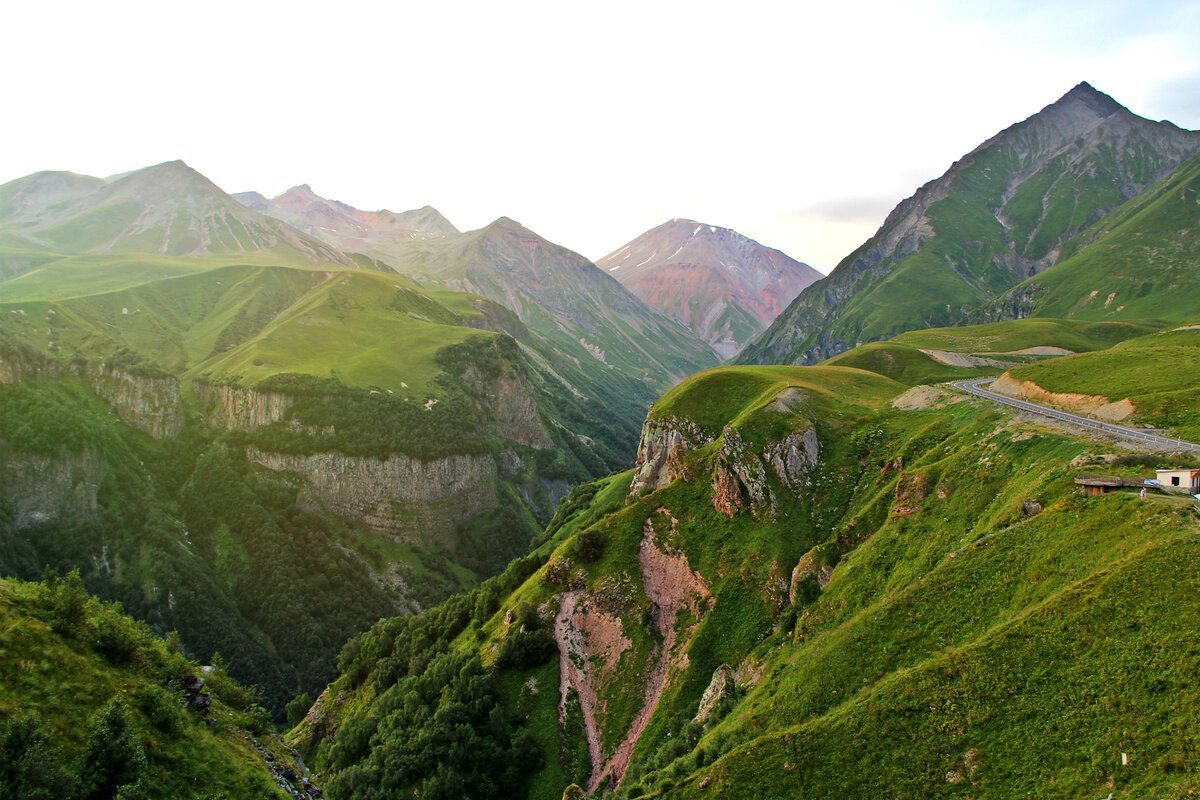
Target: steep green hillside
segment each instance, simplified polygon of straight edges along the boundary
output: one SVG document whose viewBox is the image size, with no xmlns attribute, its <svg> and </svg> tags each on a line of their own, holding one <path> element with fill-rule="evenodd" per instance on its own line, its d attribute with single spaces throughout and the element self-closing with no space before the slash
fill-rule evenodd
<svg viewBox="0 0 1200 800">
<path fill-rule="evenodd" d="M 1200 158 L 1193 158 L 1167 177 L 1064 246 L 1063 258 L 1055 267 L 1020 284 L 998 301 L 991 311 L 992 315 L 1017 316 L 1058 316 L 1089 320 L 1125 320 L 1152 317 L 1180 321 L 1193 318 L 1200 303 L 1200 283 L 1196 264 L 1200 263 L 1200 246 L 1194 233 L 1200 221 Z"/>
<path fill-rule="evenodd" d="M 391 263 L 399 272 L 433 284 L 482 295 L 512 310 L 529 328 L 543 335 L 562 353 L 589 364 L 593 371 L 598 369 L 659 391 L 685 376 L 718 363 L 712 349 L 684 327 L 656 312 L 580 255 L 552 243 L 505 217 L 480 230 L 428 241 L 415 241 L 393 255 Z"/>
<path fill-rule="evenodd" d="M 1025 425 L 992 406 L 943 392 L 891 405 L 904 386 L 867 372 L 823 365 L 816 368 L 727 368 L 695 375 L 656 404 L 645 426 L 636 471 L 574 491 L 536 549 L 501 578 L 416 620 L 384 622 L 343 650 L 339 677 L 292 735 L 311 767 L 330 777 L 331 798 L 369 797 L 378 787 L 433 796 L 442 791 L 557 799 L 572 782 L 596 797 L 615 788 L 617 797 L 876 797 L 894 790 L 905 796 L 1102 796 L 1113 789 L 1160 797 L 1200 787 L 1188 693 L 1200 660 L 1185 642 L 1196 589 L 1196 522 L 1187 501 L 1130 494 L 1085 499 L 1073 491 L 1076 469 L 1142 476 L 1154 462 L 1133 456 L 1089 468 L 1094 446 L 1063 433 Z M 449 745 L 452 740 L 509 755 L 515 774 L 493 775 Z"/>
<path fill-rule="evenodd" d="M 1154 122 L 1138 117 L 1084 82 L 1040 112 L 989 139 L 894 209 L 875 236 L 845 258 L 829 276 L 807 288 L 758 339 L 737 356 L 740 363 L 815 363 L 864 343 L 886 339 L 904 331 L 959 324 L 980 311 L 1018 284 L 1059 261 L 1059 248 L 1151 185 L 1167 177 L 1200 149 L 1200 133 L 1181 130 L 1168 122 Z M 1162 317 L 1150 304 L 1128 305 L 1129 319 Z M 1058 306 L 1037 306 L 1036 316 L 1065 316 Z M 1099 291 L 1106 283 L 1087 287 Z"/>
<path fill-rule="evenodd" d="M 307 789 L 303 770 L 292 751 L 274 734 L 268 714 L 256 705 L 256 695 L 233 682 L 219 666 L 202 669 L 114 606 L 89 598 L 75 574 L 34 584 L 0 579 L 0 797 L 57 800 L 69 798 L 148 797 L 197 798 L 224 797 L 287 798 Z M 205 712 L 188 704 L 185 682 L 188 675 L 205 679 L 200 691 L 212 704 Z"/>
</svg>

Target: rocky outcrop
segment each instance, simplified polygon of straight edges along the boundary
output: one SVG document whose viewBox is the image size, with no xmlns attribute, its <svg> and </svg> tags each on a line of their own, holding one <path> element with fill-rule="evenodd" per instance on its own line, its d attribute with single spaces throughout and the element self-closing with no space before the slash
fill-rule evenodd
<svg viewBox="0 0 1200 800">
<path fill-rule="evenodd" d="M 896 516 L 911 516 L 920 510 L 922 502 L 930 495 L 932 488 L 932 482 L 928 475 L 921 473 L 911 473 L 905 472 L 900 475 L 895 492 L 895 499 L 891 508 L 891 513 Z"/>
<path fill-rule="evenodd" d="M 248 431 L 283 420 L 287 412 L 295 402 L 295 398 L 288 394 L 227 385 L 210 384 L 197 381 L 192 384 L 192 391 L 209 424 L 223 429 Z"/>
<path fill-rule="evenodd" d="M 811 600 L 809 593 L 811 585 L 810 579 L 816 582 L 816 589 L 823 589 L 828 583 L 832 576 L 835 565 L 828 563 L 825 548 L 820 545 L 809 550 L 799 561 L 792 571 L 789 589 L 789 601 L 794 605 Z"/>
<path fill-rule="evenodd" d="M 703 446 L 714 441 L 699 426 L 689 420 L 672 416 L 657 418 L 649 417 L 644 424 L 639 442 L 635 476 L 629 493 L 633 496 L 665 487 L 681 476 L 682 465 L 681 456 L 685 451 Z"/>
<path fill-rule="evenodd" d="M 712 678 L 701 699 L 693 722 L 702 724 L 707 721 L 718 704 L 732 694 L 735 687 L 732 672 L 728 666 L 723 664 L 714 671 Z"/>
<path fill-rule="evenodd" d="M 294 473 L 303 480 L 299 501 L 302 506 L 314 510 L 323 510 L 361 521 L 373 530 L 393 537 L 399 541 L 425 545 L 452 546 L 458 525 L 497 506 L 498 468 L 493 455 L 455 455 L 424 462 L 395 453 L 385 459 L 351 456 L 335 453 L 304 455 L 273 453 L 250 449 L 247 458 L 272 470 Z"/>
<path fill-rule="evenodd" d="M 75 376 L 87 382 L 95 393 L 110 403 L 122 421 L 157 438 L 177 435 L 184 425 L 185 417 L 178 380 L 171 375 L 138 373 L 107 363 L 93 364 L 80 359 L 64 363 L 29 349 L 10 349 L 0 352 L 0 384 L 14 384 L 26 378 Z"/>
<path fill-rule="evenodd" d="M 1050 406 L 1079 414 L 1084 414 L 1109 422 L 1120 422 L 1134 415 L 1138 411 L 1128 397 L 1114 402 L 1105 396 L 1076 393 L 1058 393 L 1049 391 L 1032 381 L 1023 381 L 1015 378 L 1006 372 L 994 381 L 988 388 L 993 391 L 1037 404 Z"/>
<path fill-rule="evenodd" d="M 171 375 L 147 375 L 132 373 L 119 367 L 103 364 L 97 367 L 89 365 L 85 374 L 94 391 L 110 403 L 124 422 L 147 433 L 157 439 L 178 435 L 184 426 L 185 418 L 179 381 Z"/>
<path fill-rule="evenodd" d="M 548 449 L 555 446 L 542 425 L 536 401 L 526 381 L 515 376 L 501 376 L 494 383 L 489 394 L 489 400 L 495 415 L 492 432 L 499 436 L 527 446 L 539 449 Z"/>
<path fill-rule="evenodd" d="M 9 509 L 11 530 L 20 530 L 48 522 L 79 522 L 94 518 L 97 513 L 97 493 L 106 473 L 106 463 L 103 454 L 87 449 L 80 453 L 70 453 L 64 448 L 55 456 L 14 451 L 7 443 L 0 441 L 0 495 Z"/>
<path fill-rule="evenodd" d="M 739 509 L 748 508 L 756 515 L 775 516 L 778 511 L 778 499 L 769 477 L 774 476 L 780 486 L 796 493 L 810 483 L 809 474 L 819 461 L 819 440 L 814 426 L 810 425 L 804 432 L 795 432 L 764 447 L 754 448 L 747 446 L 738 430 L 728 426 L 724 430 L 713 479 L 713 503 L 716 510 L 732 517 Z"/>
<path fill-rule="evenodd" d="M 64 365 L 35 351 L 31 348 L 11 348 L 0 351 L 0 384 L 9 385 L 16 383 L 27 377 L 60 377 L 64 372 Z"/>
</svg>

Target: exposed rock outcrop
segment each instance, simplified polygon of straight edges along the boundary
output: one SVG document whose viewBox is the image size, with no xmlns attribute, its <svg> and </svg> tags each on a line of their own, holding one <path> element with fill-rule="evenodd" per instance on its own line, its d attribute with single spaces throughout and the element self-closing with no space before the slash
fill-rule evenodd
<svg viewBox="0 0 1200 800">
<path fill-rule="evenodd" d="M 273 470 L 295 473 L 305 481 L 298 500 L 302 506 L 312 509 L 322 509 L 363 522 L 371 529 L 405 542 L 451 546 L 458 525 L 497 506 L 498 468 L 493 455 L 455 455 L 423 462 L 397 453 L 383 459 L 328 453 L 309 455 L 280 454 L 250 449 L 246 454 L 251 460 Z"/>
<path fill-rule="evenodd" d="M 209 424 L 223 429 L 248 431 L 283 420 L 287 412 L 295 402 L 295 398 L 287 394 L 228 385 L 218 385 L 197 381 L 192 384 L 193 393 Z"/>
<path fill-rule="evenodd" d="M 930 495 L 932 488 L 932 483 L 928 475 L 921 473 L 906 473 L 901 474 L 897 483 L 894 502 L 891 509 L 892 514 L 899 516 L 910 516 L 920 511 L 921 503 Z"/>
<path fill-rule="evenodd" d="M 93 364 L 80 359 L 65 363 L 30 349 L 8 349 L 0 353 L 0 384 L 11 385 L 27 378 L 75 376 L 87 382 L 96 393 L 110 403 L 122 421 L 157 438 L 177 435 L 184 425 L 185 418 L 178 379 L 166 374 L 152 375 L 135 373 L 108 363 Z"/>
<path fill-rule="evenodd" d="M 794 606 L 797 602 L 807 599 L 803 595 L 806 583 L 810 578 L 815 580 L 818 588 L 823 589 L 828 583 L 832 576 L 834 565 L 829 564 L 824 556 L 823 548 L 819 545 L 807 552 L 797 563 L 792 572 L 789 590 L 789 600 Z"/>
<path fill-rule="evenodd" d="M 781 486 L 795 492 L 809 484 L 809 474 L 819 461 L 819 442 L 815 427 L 810 425 L 805 431 L 793 433 L 764 447 L 748 447 L 737 429 L 726 427 L 723 432 L 721 446 L 713 479 L 714 509 L 731 517 L 739 510 L 747 507 L 756 515 L 775 516 L 778 511 L 778 498 L 768 476 L 773 475 Z"/>
<path fill-rule="evenodd" d="M 97 513 L 97 493 L 106 473 L 106 463 L 103 454 L 88 450 L 72 454 L 64 448 L 55 456 L 14 451 L 7 443 L 0 441 L 0 493 L 9 509 L 12 529 L 18 530 L 53 521 L 79 522 L 94 518 Z"/>
<path fill-rule="evenodd" d="M 94 391 L 110 403 L 124 422 L 147 433 L 157 439 L 177 435 L 184 427 L 185 417 L 178 378 L 168 375 L 148 375 L 136 374 L 108 364 L 87 367 L 86 376 Z"/>
<path fill-rule="evenodd" d="M 644 424 L 639 442 L 635 476 L 632 482 L 630 492 L 632 496 L 664 487 L 681 476 L 681 457 L 684 451 L 704 446 L 714 440 L 704 432 L 702 428 L 689 420 L 672 416 L 657 418 L 649 417 Z"/>
<path fill-rule="evenodd" d="M 732 672 L 728 666 L 723 664 L 714 671 L 712 678 L 700 701 L 697 713 L 693 719 L 694 722 L 702 724 L 707 721 L 718 704 L 733 693 L 735 687 Z"/>
<path fill-rule="evenodd" d="M 502 376 L 493 383 L 488 398 L 495 416 L 492 432 L 499 436 L 533 448 L 548 449 L 554 446 L 541 422 L 537 403 L 527 382 L 519 377 Z"/>
<path fill-rule="evenodd" d="M 586 790 L 593 793 L 607 776 L 615 787 L 621 781 L 638 740 L 650 720 L 673 672 L 687 667 L 687 650 L 697 629 L 711 591 L 706 581 L 689 566 L 686 555 L 660 541 L 654 524 L 665 516 L 673 530 L 678 523 L 664 507 L 646 520 L 638 556 L 644 594 L 651 602 L 651 620 L 659 640 L 648 655 L 644 676 L 641 707 L 619 743 L 605 753 L 599 716 L 604 707 L 604 695 L 621 676 L 616 669 L 623 653 L 633 645 L 624 634 L 621 614 L 635 613 L 636 609 L 612 610 L 606 588 L 599 586 L 587 593 L 579 589 L 562 593 L 553 627 L 560 654 L 560 724 L 565 724 L 569 699 L 579 699 L 592 766 Z M 693 621 L 687 626 L 679 625 L 681 613 L 689 613 Z"/>
</svg>

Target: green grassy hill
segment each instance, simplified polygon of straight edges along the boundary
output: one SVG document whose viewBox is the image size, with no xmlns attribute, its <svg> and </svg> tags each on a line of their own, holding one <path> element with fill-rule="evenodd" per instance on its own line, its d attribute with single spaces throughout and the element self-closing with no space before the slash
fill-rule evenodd
<svg viewBox="0 0 1200 800">
<path fill-rule="evenodd" d="M 60 800 L 73 797 L 286 798 L 304 790 L 303 768 L 272 728 L 269 716 L 256 703 L 256 696 L 230 679 L 219 666 L 206 672 L 114 606 L 100 603 L 86 594 L 75 575 L 35 584 L 0 579 L 0 796 Z M 186 706 L 184 679 L 188 676 L 203 676 L 212 706 L 205 714 Z"/>
<path fill-rule="evenodd" d="M 1130 421 L 1166 429 L 1188 441 L 1200 441 L 1200 329 L 1171 330 L 1126 340 L 1109 349 L 1062 358 L 1012 369 L 1007 373 L 1017 381 L 1031 381 L 1049 392 L 1103 396 L 1113 403 L 1127 398 L 1136 409 Z"/>
<path fill-rule="evenodd" d="M 1130 338 L 1157 331 L 1162 323 L 1127 322 L 1117 323 L 1092 323 L 1070 320 L 1033 318 L 978 325 L 930 329 L 903 333 L 887 341 L 862 345 L 826 360 L 825 365 L 855 367 L 884 375 L 909 385 L 928 384 L 996 374 L 1009 367 L 1058 355 L 1104 349 Z M 968 358 L 956 359 L 945 354 L 961 354 Z"/>
<path fill-rule="evenodd" d="M 1025 423 L 983 402 L 946 394 L 913 411 L 890 406 L 903 385 L 858 369 L 822 368 L 727 368 L 700 373 L 662 398 L 647 423 L 642 455 L 670 479 L 630 494 L 631 472 L 576 489 L 533 551 L 499 578 L 416 619 L 383 622 L 342 651 L 342 672 L 292 736 L 311 767 L 330 777 L 331 798 L 367 797 L 379 787 L 430 794 L 462 787 L 474 797 L 559 798 L 570 783 L 617 797 L 914 796 L 1103 796 L 1114 789 L 1138 796 L 1181 796 L 1200 787 L 1189 694 L 1200 660 L 1186 643 L 1193 602 L 1197 522 L 1188 502 L 1128 494 L 1086 499 L 1073 491 L 1077 469 L 1143 476 L 1155 462 L 1131 455 L 1096 468 L 1095 444 Z M 507 753 L 509 772 L 494 775 L 450 746 L 470 725 L 473 745 Z M 1002 327 L 970 338 L 969 349 L 1004 332 Z M 1011 329 L 1004 344 L 1028 341 Z"/>
</svg>

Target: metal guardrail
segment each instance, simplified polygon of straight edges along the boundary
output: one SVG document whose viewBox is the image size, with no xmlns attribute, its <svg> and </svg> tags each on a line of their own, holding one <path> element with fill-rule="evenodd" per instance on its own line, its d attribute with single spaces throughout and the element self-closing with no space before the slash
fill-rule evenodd
<svg viewBox="0 0 1200 800">
<path fill-rule="evenodd" d="M 984 378 L 950 382 L 951 386 L 967 393 L 1007 406 L 1083 427 L 1096 430 L 1129 440 L 1145 442 L 1183 452 L 1200 453 L 1200 444 L 1160 436 L 1136 429 L 1104 422 L 1027 402 L 980 388 L 983 383 L 991 384 L 994 378 Z"/>
</svg>

